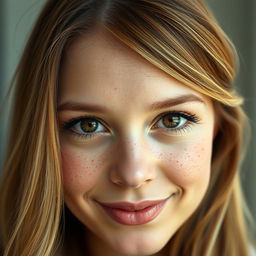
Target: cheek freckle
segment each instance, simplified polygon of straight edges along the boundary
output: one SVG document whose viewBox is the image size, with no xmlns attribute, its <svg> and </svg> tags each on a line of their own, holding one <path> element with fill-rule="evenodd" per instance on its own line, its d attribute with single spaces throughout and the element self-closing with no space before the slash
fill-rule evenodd
<svg viewBox="0 0 256 256">
<path fill-rule="evenodd" d="M 167 176 L 177 184 L 189 185 L 194 183 L 198 180 L 207 178 L 209 174 L 210 158 L 211 160 L 210 153 L 210 146 L 209 151 L 205 150 L 205 146 L 202 146 L 202 143 L 195 145 L 187 146 L 183 148 L 175 149 L 177 148 L 169 149 L 173 152 L 162 152 L 158 154 L 161 165 Z"/>
<path fill-rule="evenodd" d="M 67 189 L 78 190 L 82 189 L 84 190 L 88 188 L 89 189 L 92 187 L 95 182 L 97 175 L 99 166 L 97 162 L 93 159 L 89 159 L 82 155 L 67 151 L 62 151 L 62 159 L 63 173 L 63 177 L 64 187 Z"/>
</svg>

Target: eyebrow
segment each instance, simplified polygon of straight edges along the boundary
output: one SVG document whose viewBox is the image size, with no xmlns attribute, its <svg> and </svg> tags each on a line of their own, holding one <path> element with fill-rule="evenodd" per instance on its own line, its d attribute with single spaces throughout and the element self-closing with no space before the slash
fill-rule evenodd
<svg viewBox="0 0 256 256">
<path fill-rule="evenodd" d="M 108 112 L 108 109 L 104 106 L 93 104 L 80 103 L 72 102 L 67 102 L 62 104 L 56 109 L 59 111 L 71 111 L 88 112 L 101 112 L 103 113 Z"/>
<path fill-rule="evenodd" d="M 188 94 L 186 95 L 182 95 L 174 98 L 170 98 L 163 101 L 161 101 L 155 102 L 146 108 L 149 111 L 155 111 L 160 109 L 167 108 L 189 102 L 198 102 L 204 104 L 205 104 L 204 100 L 197 96 L 193 94 Z M 58 112 L 63 111 L 70 111 L 89 112 L 100 112 L 105 113 L 109 111 L 107 107 L 100 105 L 94 104 L 78 103 L 70 101 L 71 102 L 66 102 L 57 107 Z"/>
<path fill-rule="evenodd" d="M 147 109 L 149 111 L 153 111 L 165 108 L 167 108 L 178 105 L 183 104 L 189 102 L 198 102 L 204 104 L 205 104 L 205 101 L 201 98 L 193 94 L 185 94 L 187 95 L 182 95 L 174 98 L 170 98 L 163 101 L 156 102 L 150 105 Z"/>
</svg>

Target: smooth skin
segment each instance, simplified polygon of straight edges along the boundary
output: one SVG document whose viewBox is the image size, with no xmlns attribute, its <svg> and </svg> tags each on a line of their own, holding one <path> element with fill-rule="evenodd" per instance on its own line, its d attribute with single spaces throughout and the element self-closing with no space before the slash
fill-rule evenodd
<svg viewBox="0 0 256 256">
<path fill-rule="evenodd" d="M 216 128 L 212 101 L 207 97 L 187 87 L 154 66 L 115 38 L 106 30 L 98 28 L 86 35 L 76 39 L 65 53 L 63 66 L 61 71 L 58 110 L 63 171 L 65 203 L 71 211 L 85 226 L 85 238 L 90 255 L 98 256 L 105 255 L 113 256 L 164 255 L 164 249 L 173 235 L 198 207 L 204 196 L 208 187 L 210 177 L 213 135 Z M 97 202 L 115 202 L 119 201 L 134 202 L 163 199 L 170 197 L 160 214 L 154 220 L 142 225 L 123 225 L 110 218 Z"/>
</svg>

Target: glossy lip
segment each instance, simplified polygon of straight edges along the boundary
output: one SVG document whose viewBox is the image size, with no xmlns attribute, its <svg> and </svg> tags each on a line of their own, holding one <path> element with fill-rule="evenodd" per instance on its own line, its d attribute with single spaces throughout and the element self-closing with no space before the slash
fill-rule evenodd
<svg viewBox="0 0 256 256">
<path fill-rule="evenodd" d="M 114 202 L 110 203 L 106 202 L 99 202 L 97 201 L 99 204 L 112 219 L 121 224 L 126 225 L 140 225 L 145 224 L 151 221 L 157 217 L 159 215 L 168 199 L 173 196 L 169 196 L 168 198 L 161 200 L 147 200 L 136 203 L 122 201 L 120 202 Z"/>
<path fill-rule="evenodd" d="M 136 203 L 121 201 L 122 202 L 117 202 L 109 203 L 99 202 L 101 205 L 106 207 L 120 209 L 128 211 L 137 211 L 141 210 L 150 206 L 156 205 L 163 202 L 168 199 L 167 197 L 167 199 L 159 200 L 147 200 L 140 202 Z"/>
</svg>

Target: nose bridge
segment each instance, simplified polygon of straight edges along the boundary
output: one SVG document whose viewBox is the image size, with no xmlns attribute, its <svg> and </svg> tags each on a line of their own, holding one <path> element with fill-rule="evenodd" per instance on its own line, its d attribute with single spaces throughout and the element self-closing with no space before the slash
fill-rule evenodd
<svg viewBox="0 0 256 256">
<path fill-rule="evenodd" d="M 119 144 L 118 146 L 119 156 L 120 161 L 118 161 L 118 165 L 124 169 L 128 168 L 133 167 L 132 169 L 137 169 L 142 162 L 143 158 L 142 153 L 143 155 L 143 148 L 145 151 L 145 145 L 144 145 L 142 136 L 134 136 L 130 135 L 132 136 L 126 136 L 126 138 L 122 139 Z"/>
<path fill-rule="evenodd" d="M 153 161 L 149 154 L 150 150 L 150 146 L 143 134 L 137 134 L 133 132 L 127 135 L 120 139 L 117 145 L 117 154 L 115 158 L 115 162 L 112 169 L 111 178 L 113 182 L 119 185 L 126 186 L 135 187 L 139 187 L 146 182 L 152 181 L 154 177 L 152 169 L 153 165 L 150 161 Z"/>
</svg>

